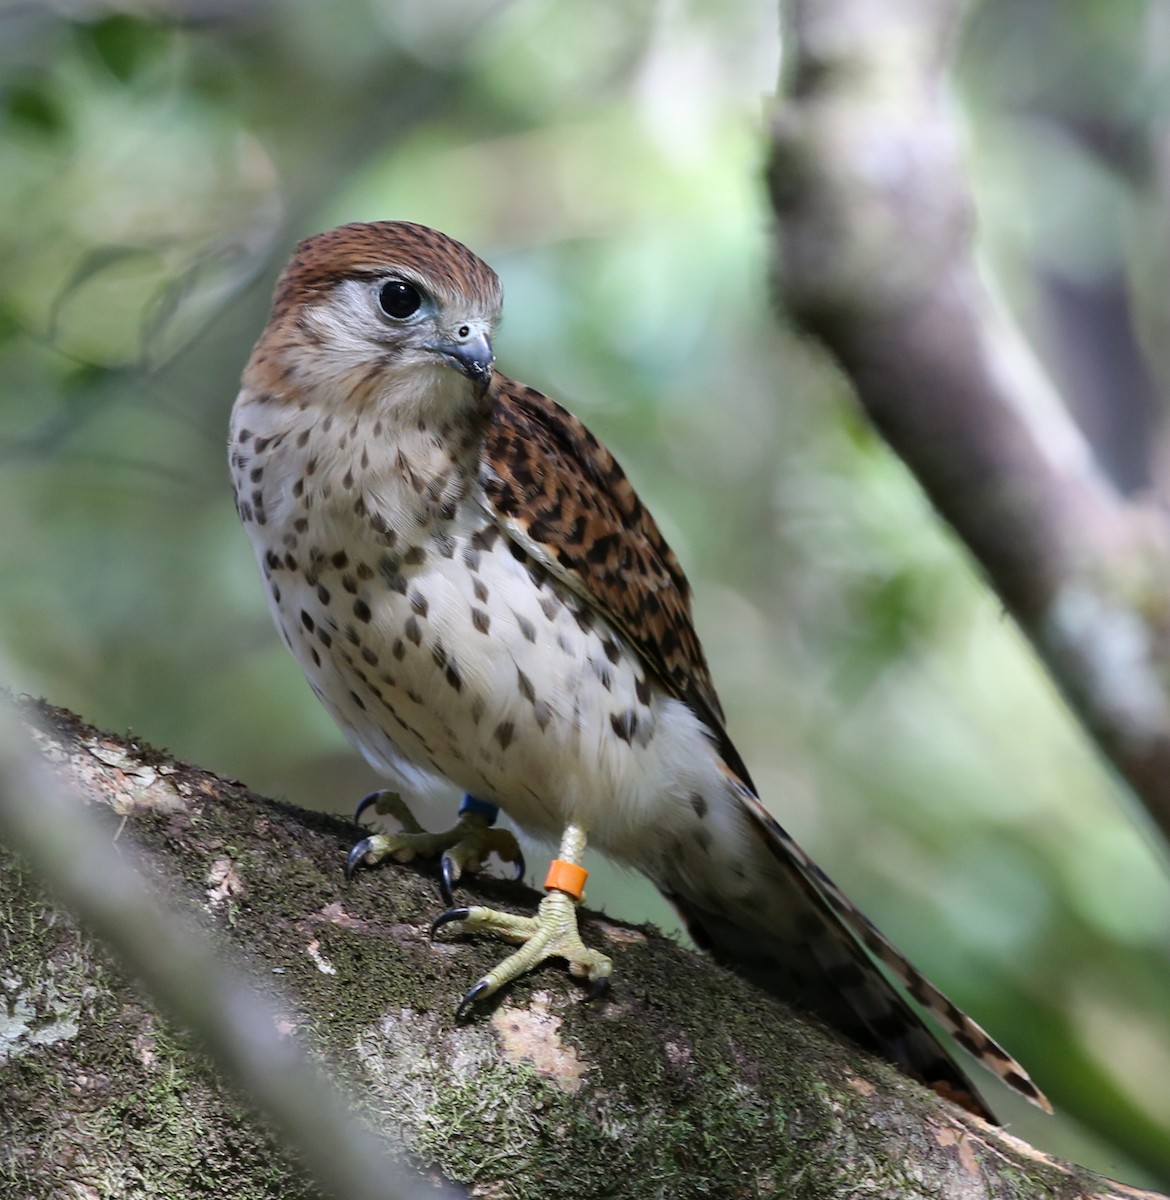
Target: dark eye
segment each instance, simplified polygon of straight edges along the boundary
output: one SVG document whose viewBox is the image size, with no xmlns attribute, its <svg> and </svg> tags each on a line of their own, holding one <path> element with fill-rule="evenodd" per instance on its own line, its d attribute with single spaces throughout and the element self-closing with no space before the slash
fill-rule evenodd
<svg viewBox="0 0 1170 1200">
<path fill-rule="evenodd" d="M 378 298 L 381 309 L 387 316 L 397 319 L 404 319 L 415 313 L 421 305 L 422 299 L 418 290 L 408 283 L 398 280 L 387 282 L 380 290 Z"/>
</svg>

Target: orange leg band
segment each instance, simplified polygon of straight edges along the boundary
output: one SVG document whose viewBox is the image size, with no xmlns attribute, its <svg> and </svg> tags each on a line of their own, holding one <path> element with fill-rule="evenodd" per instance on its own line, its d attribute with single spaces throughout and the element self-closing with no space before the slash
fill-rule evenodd
<svg viewBox="0 0 1170 1200">
<path fill-rule="evenodd" d="M 560 890 L 576 901 L 581 901 L 584 891 L 584 886 L 589 872 L 578 865 L 559 859 L 552 859 L 544 885 L 545 890 Z"/>
</svg>

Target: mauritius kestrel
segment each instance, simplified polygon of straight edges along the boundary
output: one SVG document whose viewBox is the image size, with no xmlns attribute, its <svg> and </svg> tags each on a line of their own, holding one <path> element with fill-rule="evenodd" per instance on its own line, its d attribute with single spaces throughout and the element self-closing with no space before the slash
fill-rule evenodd
<svg viewBox="0 0 1170 1200">
<path fill-rule="evenodd" d="M 246 367 L 231 421 L 230 460 L 238 510 L 256 551 L 276 623 L 318 697 L 371 764 L 407 794 L 446 780 L 473 796 L 452 831 L 424 834 L 391 796 L 407 831 L 363 839 L 352 857 L 365 860 L 442 850 L 448 882 L 493 850 L 516 860 L 515 841 L 489 823 L 498 804 L 524 831 L 561 842 L 537 913 L 523 918 L 478 906 L 452 909 L 435 923 L 500 935 L 521 947 L 470 990 L 460 1011 L 548 957 L 559 957 L 598 988 L 610 978 L 611 960 L 582 943 L 576 926 L 585 842 L 645 873 L 679 909 L 698 943 L 773 994 L 814 1013 L 860 1045 L 983 1115 L 990 1116 L 968 1079 L 888 976 L 896 980 L 955 1040 L 1026 1098 L 1048 1107 L 1022 1067 L 909 964 L 809 858 L 766 810 L 730 737 L 692 619 L 689 587 L 680 565 L 614 457 L 584 425 L 552 400 L 494 370 L 492 337 L 503 299 L 497 274 L 463 245 L 431 229 L 403 221 L 348 225 L 303 241 L 276 286 L 272 315 Z"/>
</svg>

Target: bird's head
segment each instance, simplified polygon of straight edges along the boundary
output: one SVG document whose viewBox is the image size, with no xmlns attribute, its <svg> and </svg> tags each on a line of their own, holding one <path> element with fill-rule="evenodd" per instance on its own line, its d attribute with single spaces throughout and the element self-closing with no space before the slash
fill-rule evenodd
<svg viewBox="0 0 1170 1200">
<path fill-rule="evenodd" d="M 482 397 L 490 381 L 494 362 L 490 338 L 503 301 L 497 274 L 465 246 L 432 229 L 409 222 L 386 222 L 345 225 L 303 241 L 277 283 L 271 317 L 245 373 L 245 385 L 283 393 L 315 393 L 314 398 L 336 404 L 376 395 L 404 408 L 446 407 Z"/>
</svg>

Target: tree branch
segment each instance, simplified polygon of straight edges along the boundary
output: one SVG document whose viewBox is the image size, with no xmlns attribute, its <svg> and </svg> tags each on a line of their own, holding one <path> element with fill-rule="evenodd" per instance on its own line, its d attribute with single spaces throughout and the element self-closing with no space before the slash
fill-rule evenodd
<svg viewBox="0 0 1170 1200">
<path fill-rule="evenodd" d="M 785 98 L 774 124 L 770 183 L 779 224 L 778 275 L 781 300 L 798 324 L 822 342 L 844 368 L 869 416 L 967 546 L 1047 664 L 1068 701 L 1170 838 L 1170 594 L 1166 526 L 1153 512 L 1125 502 L 1106 481 L 1052 386 L 982 283 L 972 259 L 970 201 L 945 84 L 948 52 L 964 7 L 962 0 L 790 0 L 785 5 Z"/>
<path fill-rule="evenodd" d="M 605 1004 L 583 1004 L 579 986 L 553 968 L 522 981 L 465 1027 L 451 1024 L 454 998 L 501 953 L 494 943 L 427 941 L 438 892 L 431 870 L 388 869 L 344 883 L 339 866 L 355 831 L 337 820 L 280 806 L 136 743 L 96 732 L 62 710 L 26 704 L 54 781 L 108 810 L 106 843 L 140 842 L 159 908 L 196 913 L 224 957 L 247 965 L 263 992 L 275 992 L 282 1031 L 296 1031 L 362 1099 L 363 1111 L 423 1167 L 497 1197 L 546 1197 L 553 1180 L 570 1180 L 577 1197 L 772 1194 L 926 1197 L 1016 1197 L 1023 1191 L 1060 1198 L 1150 1196 L 1054 1161 L 949 1104 L 657 933 L 588 916 L 584 933 L 617 959 L 616 991 Z M 41 894 L 17 859 L 8 858 L 0 883 L 6 937 L 1 984 L 9 1018 L 0 1028 L 0 1180 L 12 1194 L 122 1195 L 132 1180 L 186 1194 L 315 1196 L 263 1124 L 242 1110 L 191 1046 Z M 232 1017 L 206 988 L 183 1018 L 200 1041 Z M 59 829 L 67 871 L 78 871 L 96 851 L 69 828 Z M 535 896 L 509 885 L 481 883 L 472 889 L 505 906 L 533 904 Z M 0 827 L 10 836 L 30 795 L 0 794 Z M 247 1046 L 237 1072 L 247 1079 L 258 1056 Z M 119 937 L 138 937 L 134 920 Z M 150 944 L 129 956 L 150 959 Z"/>
<path fill-rule="evenodd" d="M 351 1108 L 319 1069 L 305 1058 L 272 1007 L 222 961 L 212 940 L 158 905 L 155 893 L 125 856 L 105 827 L 95 821 L 67 781 L 48 782 L 21 745 L 6 711 L 0 711 L 0 832 L 50 880 L 54 891 L 79 914 L 155 999 L 162 1014 L 196 1035 L 198 1042 L 255 1103 L 328 1194 L 347 1200 L 415 1200 L 438 1193 L 396 1162 L 388 1146 L 350 1112 Z M 19 942 L 17 921 L 5 938 L 3 990 L 10 1020 L 0 1050 L 0 1060 L 19 1057 L 30 1045 L 72 1040 L 94 984 L 71 997 L 58 986 L 53 958 L 35 938 L 26 945 Z M 128 815 L 138 789 L 174 772 L 172 765 L 156 764 L 132 763 L 125 748 L 87 746 L 118 782 L 116 794 L 100 786 L 98 794 Z M 211 869 L 212 907 L 235 894 L 238 877 L 225 859 Z M 38 1141 L 12 1147 L 0 1171 L 28 1175 L 28 1152 L 42 1151 L 31 1161 L 49 1163 Z M 19 1186 L 19 1195 L 74 1193 L 56 1177 L 51 1188 Z M 138 1046 L 151 1066 L 156 1058 L 152 1032 Z M 103 1158 L 86 1164 L 108 1181 L 112 1164 Z M 78 982 L 76 949 L 67 958 L 71 978 Z M 72 1077 L 85 1089 L 91 1076 L 87 1070 Z M 20 890 L 20 869 L 11 878 L 14 897 Z M 5 1129 L 20 1127 L 15 1112 Z M 37 927 L 31 923 L 22 925 L 26 935 Z M 112 1191 L 125 1194 L 123 1181 Z"/>
</svg>

